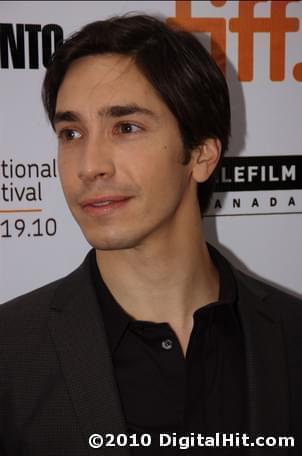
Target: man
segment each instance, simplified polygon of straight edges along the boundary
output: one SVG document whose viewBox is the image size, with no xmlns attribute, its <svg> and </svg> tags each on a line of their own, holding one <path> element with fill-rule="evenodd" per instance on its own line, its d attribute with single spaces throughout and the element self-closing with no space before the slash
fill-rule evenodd
<svg viewBox="0 0 302 456">
<path fill-rule="evenodd" d="M 79 268 L 68 276 L 0 307 L 1 372 L 0 381 L 0 429 L 1 455 L 103 455 L 180 454 L 180 436 L 214 436 L 217 432 L 230 434 L 228 449 L 217 444 L 210 454 L 234 454 L 230 439 L 245 433 L 249 436 L 295 436 L 296 446 L 290 449 L 272 448 L 273 455 L 299 454 L 297 440 L 302 431 L 301 382 L 301 304 L 298 300 L 257 281 L 234 269 L 204 238 L 202 215 L 209 203 L 217 170 L 228 144 L 230 129 L 230 108 L 226 83 L 218 67 L 193 35 L 167 26 L 155 18 L 144 16 L 127 16 L 89 24 L 65 42 L 50 62 L 43 85 L 43 101 L 51 123 L 58 137 L 58 164 L 63 190 L 71 211 L 93 249 Z M 243 446 L 241 439 L 237 454 L 263 455 L 265 445 Z M 207 448 L 195 439 L 190 449 L 196 454 L 206 454 Z"/>
</svg>

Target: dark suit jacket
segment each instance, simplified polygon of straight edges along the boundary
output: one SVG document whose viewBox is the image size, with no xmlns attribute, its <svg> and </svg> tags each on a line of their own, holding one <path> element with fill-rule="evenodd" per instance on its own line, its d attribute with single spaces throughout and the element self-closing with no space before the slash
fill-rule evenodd
<svg viewBox="0 0 302 456">
<path fill-rule="evenodd" d="M 127 431 L 115 381 L 112 363 L 99 306 L 90 276 L 87 258 L 79 268 L 66 277 L 0 306 L 0 456 L 80 456 L 96 454 L 104 455 L 129 456 L 128 448 L 109 448 L 93 449 L 89 447 L 88 441 L 90 434 L 123 433 Z M 302 304 L 299 300 L 275 289 L 233 269 L 238 285 L 238 307 L 244 333 L 248 384 L 247 404 L 249 416 L 249 434 L 254 435 L 296 436 L 295 450 L 250 448 L 248 456 L 275 455 L 302 455 L 302 448 L 297 440 L 302 437 Z"/>
</svg>

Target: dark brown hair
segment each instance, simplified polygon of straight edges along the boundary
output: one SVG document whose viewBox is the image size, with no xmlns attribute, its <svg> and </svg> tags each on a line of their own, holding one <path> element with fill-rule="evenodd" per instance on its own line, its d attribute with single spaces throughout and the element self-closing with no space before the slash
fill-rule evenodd
<svg viewBox="0 0 302 456">
<path fill-rule="evenodd" d="M 145 15 L 118 16 L 88 24 L 70 37 L 60 46 L 52 57 L 47 68 L 42 90 L 43 103 L 51 123 L 53 124 L 58 90 L 71 63 L 81 57 L 98 54 L 115 53 L 133 57 L 135 63 L 155 89 L 177 119 L 184 145 L 185 154 L 183 164 L 188 163 L 191 150 L 199 145 L 207 138 L 218 138 L 222 145 L 222 157 L 227 148 L 230 134 L 230 108 L 228 88 L 223 74 L 213 59 L 194 35 L 181 29 L 167 25 L 157 18 Z M 208 208 L 215 183 L 215 177 L 221 163 L 221 159 L 215 171 L 206 182 L 198 185 L 198 197 L 202 214 Z"/>
</svg>

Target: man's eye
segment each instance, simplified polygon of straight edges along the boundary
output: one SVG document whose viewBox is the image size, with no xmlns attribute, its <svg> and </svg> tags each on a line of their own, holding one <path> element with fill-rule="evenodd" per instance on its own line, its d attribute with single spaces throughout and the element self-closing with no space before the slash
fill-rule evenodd
<svg viewBox="0 0 302 456">
<path fill-rule="evenodd" d="M 125 134 L 136 133 L 142 130 L 141 129 L 139 126 L 129 123 L 120 123 L 116 128 L 117 132 L 120 133 Z"/>
<path fill-rule="evenodd" d="M 76 130 L 70 129 L 65 129 L 59 133 L 59 138 L 64 140 L 69 141 L 77 139 L 80 139 L 82 135 L 81 134 L 81 133 Z"/>
</svg>

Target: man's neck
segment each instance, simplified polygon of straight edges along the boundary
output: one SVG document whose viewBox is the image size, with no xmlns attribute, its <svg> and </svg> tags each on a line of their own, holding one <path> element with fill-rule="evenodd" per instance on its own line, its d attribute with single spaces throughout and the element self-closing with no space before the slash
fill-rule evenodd
<svg viewBox="0 0 302 456">
<path fill-rule="evenodd" d="M 190 226 L 186 235 L 182 232 L 180 236 L 175 236 L 169 239 L 163 239 L 150 245 L 144 245 L 131 249 L 108 251 L 96 251 L 98 266 L 104 281 L 116 300 L 126 312 L 136 319 L 140 320 L 158 322 L 168 322 L 175 332 L 185 353 L 187 345 L 193 324 L 193 312 L 203 306 L 218 299 L 219 291 L 219 278 L 218 273 L 210 257 L 206 243 L 203 236 L 202 225 L 201 221 Z"/>
</svg>

